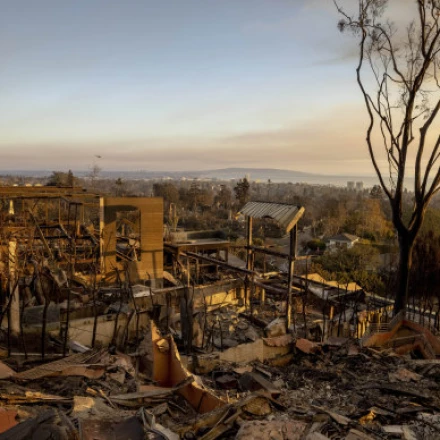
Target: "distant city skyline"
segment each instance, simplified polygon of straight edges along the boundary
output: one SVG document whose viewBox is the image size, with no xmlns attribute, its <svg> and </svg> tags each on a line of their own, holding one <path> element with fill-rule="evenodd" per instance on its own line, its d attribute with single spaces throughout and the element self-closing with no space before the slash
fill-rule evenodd
<svg viewBox="0 0 440 440">
<path fill-rule="evenodd" d="M 66 169 L 85 170 L 96 164 L 107 170 L 148 170 L 173 171 L 235 167 L 276 168 L 332 175 L 372 175 L 373 171 L 365 144 L 366 113 L 355 81 L 356 41 L 339 33 L 336 26 L 338 19 L 332 0 L 187 0 L 129 0 L 79 0 L 74 2 L 17 0 L 3 3 L 0 32 L 0 52 L 3 58 L 0 73 L 0 169 Z M 409 0 L 395 1 L 393 13 L 398 20 Z"/>
</svg>

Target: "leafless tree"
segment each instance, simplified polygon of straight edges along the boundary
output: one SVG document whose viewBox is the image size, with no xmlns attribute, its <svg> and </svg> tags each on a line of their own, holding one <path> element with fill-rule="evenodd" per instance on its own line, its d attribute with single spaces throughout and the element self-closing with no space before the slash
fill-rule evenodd
<svg viewBox="0 0 440 440">
<path fill-rule="evenodd" d="M 440 109 L 440 0 L 413 0 L 412 20 L 405 25 L 394 25 L 387 17 L 388 0 L 357 0 L 357 12 L 352 14 L 334 0 L 337 8 L 342 17 L 338 25 L 340 31 L 349 30 L 359 39 L 359 56 L 356 69 L 357 81 L 363 96 L 369 119 L 366 137 L 369 154 L 382 188 L 390 202 L 393 223 L 397 231 L 400 251 L 399 270 L 399 281 L 394 302 L 394 314 L 406 308 L 408 292 L 408 281 L 414 242 L 422 225 L 427 207 L 435 193 L 439 190 L 440 178 L 439 155 L 440 140 L 437 117 Z M 414 200 L 409 217 L 403 211 L 403 198 L 405 187 L 409 187 L 408 179 L 414 175 Z M 411 8 L 408 4 L 396 0 L 398 7 Z"/>
</svg>

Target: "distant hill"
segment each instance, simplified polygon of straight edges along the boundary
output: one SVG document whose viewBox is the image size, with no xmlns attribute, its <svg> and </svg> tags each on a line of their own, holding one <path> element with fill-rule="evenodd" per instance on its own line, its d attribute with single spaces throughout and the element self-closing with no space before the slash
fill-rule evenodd
<svg viewBox="0 0 440 440">
<path fill-rule="evenodd" d="M 206 179 L 229 180 L 237 180 L 248 176 L 251 181 L 266 181 L 270 179 L 273 182 L 297 182 L 306 181 L 315 178 L 325 179 L 326 176 L 290 170 L 245 168 L 227 168 L 223 169 L 203 170 L 175 171 L 104 171 L 100 174 L 105 177 L 139 178 L 162 179 Z"/>
</svg>

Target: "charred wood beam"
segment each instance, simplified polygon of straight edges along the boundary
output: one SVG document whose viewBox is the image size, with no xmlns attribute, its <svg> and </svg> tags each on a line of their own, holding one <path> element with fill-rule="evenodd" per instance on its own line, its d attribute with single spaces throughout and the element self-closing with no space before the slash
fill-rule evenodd
<svg viewBox="0 0 440 440">
<path fill-rule="evenodd" d="M 64 235 L 65 236 L 70 240 L 72 240 L 72 238 L 62 224 L 60 222 L 59 226 L 59 230 L 60 228 Z"/>
<path fill-rule="evenodd" d="M 241 246 L 237 245 L 233 245 L 229 247 L 232 249 L 238 248 L 245 249 L 250 249 L 257 253 L 261 253 L 281 258 L 288 259 L 290 254 L 277 251 L 267 248 L 265 248 L 257 246 L 249 246 L 243 245 Z M 300 256 L 295 258 L 295 261 L 301 260 L 308 259 L 312 257 L 312 255 L 309 255 L 305 256 Z"/>
<path fill-rule="evenodd" d="M 238 315 L 246 319 L 259 327 L 264 329 L 269 323 L 264 320 L 260 319 L 257 317 L 256 316 L 244 313 L 241 313 Z"/>
<path fill-rule="evenodd" d="M 283 288 L 275 287 L 258 281 L 254 281 L 255 286 L 257 286 L 266 290 L 266 292 L 271 293 L 285 297 L 288 290 L 287 285 L 285 289 Z M 300 296 L 300 294 L 298 293 L 293 293 L 294 296 Z"/>
<path fill-rule="evenodd" d="M 187 252 L 183 253 L 183 251 L 181 255 L 186 255 L 189 257 L 203 260 L 219 266 L 230 270 L 248 275 L 260 275 L 254 271 L 249 270 L 240 268 L 234 266 L 224 262 L 224 261 L 219 260 L 209 257 L 203 256 L 193 252 Z"/>
<path fill-rule="evenodd" d="M 280 252 L 265 248 L 257 246 L 245 246 L 248 247 L 253 251 L 258 253 L 262 253 L 264 254 L 273 256 L 281 258 L 288 259 L 289 258 L 289 254 Z"/>
<path fill-rule="evenodd" d="M 179 290 L 181 290 L 185 288 L 185 286 L 181 285 L 183 286 L 176 286 L 165 288 L 151 289 L 151 292 L 154 294 L 163 294 L 173 292 Z"/>
<path fill-rule="evenodd" d="M 297 226 L 296 223 L 292 229 L 291 228 L 290 235 L 290 240 L 289 257 L 288 262 L 289 260 L 288 285 L 288 289 L 286 301 L 287 305 L 286 316 L 286 330 L 288 331 L 291 323 L 292 305 L 292 284 L 294 272 L 294 263 L 296 258 L 297 242 Z"/>
<path fill-rule="evenodd" d="M 51 260 L 53 259 L 53 255 L 51 250 L 47 242 L 41 229 L 40 228 L 38 223 L 32 212 L 29 209 L 28 213 L 29 213 L 31 218 L 35 225 L 35 227 L 39 237 L 43 243 L 43 245 Z"/>
<path fill-rule="evenodd" d="M 42 229 L 59 229 L 59 223 L 57 222 L 53 224 L 41 224 L 40 227 Z"/>
<path fill-rule="evenodd" d="M 70 239 L 70 237 L 66 235 L 62 234 L 54 236 L 45 236 L 46 241 L 47 240 L 58 239 Z M 40 238 L 36 237 L 36 241 L 37 240 Z"/>
</svg>

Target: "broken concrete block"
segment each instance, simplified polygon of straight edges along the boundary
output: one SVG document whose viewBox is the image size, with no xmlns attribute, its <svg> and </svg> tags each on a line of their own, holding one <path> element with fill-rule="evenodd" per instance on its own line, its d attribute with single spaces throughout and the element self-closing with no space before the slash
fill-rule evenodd
<svg viewBox="0 0 440 440">
<path fill-rule="evenodd" d="M 216 383 L 220 388 L 228 390 L 233 389 L 237 389 L 238 387 L 238 382 L 235 376 L 234 376 L 230 374 L 226 374 L 216 378 Z"/>
<path fill-rule="evenodd" d="M 403 432 L 403 427 L 399 425 L 383 425 L 382 428 L 384 432 L 392 434 L 402 434 Z"/>
<path fill-rule="evenodd" d="M 320 351 L 320 346 L 315 343 L 306 339 L 300 338 L 296 340 L 296 348 L 303 352 L 303 353 L 310 354 L 316 353 Z"/>
<path fill-rule="evenodd" d="M 285 319 L 280 318 L 276 318 L 276 319 L 269 323 L 264 330 L 265 332 L 266 337 L 270 338 L 272 337 L 281 336 L 286 334 L 286 323 Z"/>
<path fill-rule="evenodd" d="M 243 410 L 247 413 L 251 415 L 258 416 L 266 416 L 272 413 L 272 410 L 268 400 L 264 397 L 256 397 L 250 401 L 243 406 Z"/>
<path fill-rule="evenodd" d="M 89 412 L 95 405 L 95 401 L 96 400 L 91 397 L 74 396 L 73 414 L 76 415 L 80 413 L 87 412 Z"/>
<path fill-rule="evenodd" d="M 234 372 L 240 375 L 241 375 L 248 372 L 252 372 L 253 368 L 252 366 L 248 365 L 243 365 L 245 366 L 240 366 L 236 368 L 233 369 Z"/>
<path fill-rule="evenodd" d="M 246 339 L 251 341 L 254 342 L 258 339 L 259 339 L 259 336 L 256 330 L 252 327 L 251 327 L 245 331 L 245 335 Z"/>
<path fill-rule="evenodd" d="M 275 388 L 280 389 L 285 388 L 286 384 L 286 382 L 282 379 L 278 379 L 274 381 L 273 380 L 273 384 Z"/>
<path fill-rule="evenodd" d="M 249 325 L 246 321 L 242 320 L 241 320 L 237 323 L 236 327 L 241 330 L 245 330 L 248 329 Z"/>
<path fill-rule="evenodd" d="M 269 439 L 274 440 L 299 440 L 303 438 L 303 435 L 307 425 L 300 421 L 295 421 L 249 421 L 242 424 L 236 436 L 236 440 L 246 440 L 250 439 L 257 440 L 265 440 Z"/>
<path fill-rule="evenodd" d="M 405 382 L 418 381 L 422 379 L 423 378 L 421 375 L 411 371 L 405 368 L 401 368 L 394 372 L 388 374 L 390 382 Z"/>
<path fill-rule="evenodd" d="M 113 366 L 117 366 L 121 368 L 128 374 L 133 377 L 135 376 L 135 369 L 133 365 L 132 359 L 127 355 L 118 352 L 113 358 L 114 359 L 112 363 Z"/>
<path fill-rule="evenodd" d="M 194 359 L 193 367 L 194 369 L 194 373 L 199 374 L 209 374 L 218 366 L 220 362 L 218 354 L 210 354 L 206 355 L 194 355 L 193 359 Z"/>
<path fill-rule="evenodd" d="M 280 394 L 280 390 L 279 390 L 269 381 L 259 374 L 254 372 L 246 373 L 241 376 L 239 380 L 239 384 L 241 389 L 245 391 L 256 391 L 262 389 L 266 390 L 271 394 L 276 396 Z"/>
<path fill-rule="evenodd" d="M 414 440 L 417 438 L 416 437 L 410 427 L 406 425 L 385 425 L 381 427 L 385 433 L 402 438 L 406 440 Z"/>
</svg>

